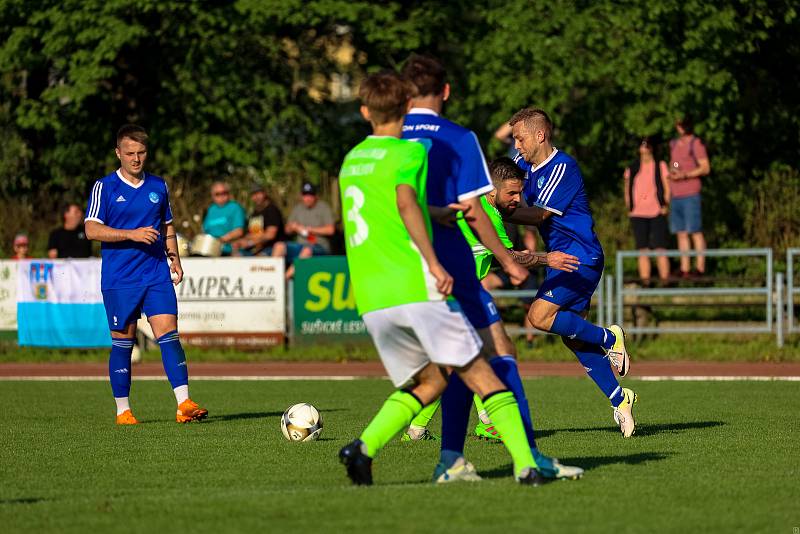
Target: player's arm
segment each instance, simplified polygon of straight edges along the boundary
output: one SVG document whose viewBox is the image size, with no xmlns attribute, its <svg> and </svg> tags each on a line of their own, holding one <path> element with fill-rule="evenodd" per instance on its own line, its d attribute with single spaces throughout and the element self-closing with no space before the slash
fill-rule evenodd
<svg viewBox="0 0 800 534">
<path fill-rule="evenodd" d="M 432 220 L 443 226 L 452 227 L 456 226 L 460 214 L 467 222 L 471 221 L 474 217 L 470 214 L 471 206 L 465 203 L 452 203 L 445 207 L 428 205 L 428 213 Z"/>
<path fill-rule="evenodd" d="M 437 281 L 437 289 L 444 295 L 448 295 L 452 292 L 453 279 L 441 265 L 435 254 L 426 226 L 423 213 L 417 201 L 416 192 L 410 185 L 400 184 L 396 187 L 398 211 L 412 240 L 426 261 L 430 272 Z"/>
<path fill-rule="evenodd" d="M 580 264 L 579 258 L 559 251 L 548 252 L 537 252 L 519 251 L 509 250 L 510 253 L 516 262 L 528 269 L 540 266 L 546 266 L 556 270 L 571 272 L 577 271 Z"/>
<path fill-rule="evenodd" d="M 155 229 L 151 227 L 142 227 L 134 229 L 119 229 L 110 227 L 97 221 L 87 220 L 85 223 L 85 233 L 88 239 L 103 242 L 110 242 L 108 243 L 127 241 L 127 240 L 149 244 L 155 243 L 159 236 L 159 232 Z"/>
<path fill-rule="evenodd" d="M 178 247 L 176 230 L 172 223 L 168 223 L 163 226 L 164 242 L 166 254 L 170 264 L 170 272 L 175 273 L 172 277 L 173 283 L 176 285 L 182 281 L 184 273 L 182 267 Z"/>
<path fill-rule="evenodd" d="M 537 226 L 544 222 L 548 218 L 552 215 L 551 211 L 535 206 L 531 206 L 527 207 L 520 207 L 511 215 L 503 220 L 509 222 L 531 226 Z"/>
</svg>

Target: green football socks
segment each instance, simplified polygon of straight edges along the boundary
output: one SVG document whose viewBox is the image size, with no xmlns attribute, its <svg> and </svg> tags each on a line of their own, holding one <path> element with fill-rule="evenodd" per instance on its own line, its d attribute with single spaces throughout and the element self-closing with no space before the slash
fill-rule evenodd
<svg viewBox="0 0 800 534">
<path fill-rule="evenodd" d="M 487 413 L 484 405 L 482 401 L 478 395 L 474 395 L 473 399 L 477 413 L 479 419 L 481 423 L 486 424 L 491 424 L 491 421 Z"/>
<path fill-rule="evenodd" d="M 415 428 L 427 428 L 431 420 L 440 406 L 440 397 L 437 400 L 426 406 L 415 416 L 410 425 Z"/>
<path fill-rule="evenodd" d="M 405 391 L 395 391 L 384 403 L 381 408 L 363 432 L 360 438 L 367 448 L 366 454 L 372 458 L 393 438 L 408 427 L 412 420 L 422 409 L 422 405 L 415 396 Z"/>
<path fill-rule="evenodd" d="M 527 467 L 538 467 L 532 455 L 517 403 L 512 392 L 508 391 L 504 391 L 497 393 L 491 394 L 482 401 L 491 420 L 496 428 L 503 437 L 503 442 L 513 459 L 515 475 L 519 475 L 521 470 Z"/>
</svg>

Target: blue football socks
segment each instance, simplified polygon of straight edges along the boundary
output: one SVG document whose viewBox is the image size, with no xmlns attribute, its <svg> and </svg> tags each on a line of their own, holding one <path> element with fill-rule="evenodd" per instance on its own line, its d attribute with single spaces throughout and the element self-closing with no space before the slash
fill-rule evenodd
<svg viewBox="0 0 800 534">
<path fill-rule="evenodd" d="M 573 351 L 585 369 L 590 378 L 594 381 L 606 397 L 608 397 L 612 405 L 616 407 L 621 403 L 624 397 L 620 386 L 609 361 L 600 347 L 596 345 L 592 346 L 585 346 L 580 349 L 573 349 Z"/>
<path fill-rule="evenodd" d="M 612 332 L 605 328 L 597 326 L 584 319 L 576 313 L 567 311 L 560 311 L 556 313 L 555 318 L 550 330 L 551 332 L 570 339 L 576 339 L 592 345 L 598 345 L 607 350 L 611 348 L 616 340 L 615 336 Z"/>
<path fill-rule="evenodd" d="M 134 342 L 133 339 L 112 338 L 112 346 L 109 358 L 109 374 L 112 391 L 115 398 L 125 398 L 129 397 L 131 382 L 131 356 Z"/>
<path fill-rule="evenodd" d="M 173 330 L 159 337 L 157 341 L 161 350 L 163 366 L 168 379 L 173 389 L 188 385 L 188 371 L 184 352 L 182 348 L 177 330 Z"/>
</svg>

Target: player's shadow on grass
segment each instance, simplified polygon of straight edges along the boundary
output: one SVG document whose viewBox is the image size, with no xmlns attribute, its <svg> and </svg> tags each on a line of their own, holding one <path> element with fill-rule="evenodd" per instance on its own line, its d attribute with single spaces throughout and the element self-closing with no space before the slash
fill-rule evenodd
<svg viewBox="0 0 800 534">
<path fill-rule="evenodd" d="M 598 467 L 615 464 L 636 465 L 665 459 L 670 455 L 665 453 L 658 453 L 646 452 L 636 454 L 613 456 L 603 456 L 567 458 L 559 458 L 560 462 L 564 465 L 572 465 L 581 467 L 587 472 Z M 479 471 L 480 476 L 488 479 L 508 477 L 512 475 L 512 464 L 505 464 L 507 465 L 486 471 Z"/>
<path fill-rule="evenodd" d="M 34 504 L 45 501 L 45 499 L 41 498 L 32 497 L 30 498 L 3 499 L 0 499 L 0 505 L 15 504 Z"/>
<path fill-rule="evenodd" d="M 639 437 L 667 433 L 676 433 L 685 431 L 712 428 L 725 425 L 726 423 L 722 421 L 695 421 L 693 422 L 663 423 L 655 424 L 650 424 L 644 423 L 636 426 L 635 436 Z M 603 426 L 601 427 L 567 428 L 550 430 L 549 433 L 568 432 L 610 432 L 619 434 L 619 428 L 612 426 Z M 544 437 L 548 431 L 547 430 L 540 432 Z M 540 437 L 540 433 L 538 430 L 536 438 Z"/>
<path fill-rule="evenodd" d="M 264 412 L 246 412 L 216 415 L 212 415 L 207 418 L 206 422 L 217 422 L 265 418 L 270 417 L 278 417 L 282 416 L 284 412 L 280 411 L 266 411 Z M 324 414 L 330 412 L 343 411 L 343 409 L 335 408 L 320 409 L 320 412 Z"/>
</svg>

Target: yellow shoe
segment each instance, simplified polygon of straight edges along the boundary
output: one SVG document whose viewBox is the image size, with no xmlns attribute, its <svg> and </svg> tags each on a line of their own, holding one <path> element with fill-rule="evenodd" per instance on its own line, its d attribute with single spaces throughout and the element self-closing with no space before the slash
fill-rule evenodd
<svg viewBox="0 0 800 534">
<path fill-rule="evenodd" d="M 134 425 L 139 423 L 137 419 L 133 415 L 130 409 L 123 411 L 123 413 L 116 416 L 116 425 Z"/>
<path fill-rule="evenodd" d="M 613 408 L 613 416 L 615 421 L 619 426 L 624 438 L 630 438 L 635 432 L 635 422 L 633 414 L 633 405 L 637 402 L 638 398 L 635 392 L 627 388 L 622 388 L 623 400 L 619 406 Z"/>
<path fill-rule="evenodd" d="M 630 358 L 625 346 L 625 335 L 623 329 L 617 325 L 612 325 L 607 329 L 614 334 L 616 339 L 614 345 L 606 353 L 609 360 L 616 369 L 620 377 L 624 377 L 628 373 L 630 365 Z"/>
<path fill-rule="evenodd" d="M 199 421 L 207 417 L 208 411 L 197 404 L 190 399 L 187 399 L 178 406 L 176 417 L 176 421 L 179 423 L 185 423 L 195 421 Z"/>
</svg>

